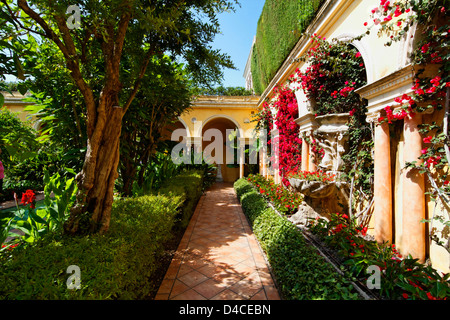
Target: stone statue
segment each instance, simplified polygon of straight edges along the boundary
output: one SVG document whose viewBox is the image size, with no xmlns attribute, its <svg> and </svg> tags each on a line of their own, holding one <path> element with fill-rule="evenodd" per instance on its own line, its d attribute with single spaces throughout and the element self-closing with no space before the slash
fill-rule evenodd
<svg viewBox="0 0 450 320">
<path fill-rule="evenodd" d="M 341 170 L 343 164 L 342 157 L 346 150 L 344 145 L 346 141 L 344 132 L 323 132 L 317 131 L 315 135 L 317 139 L 319 146 L 323 149 L 325 153 L 320 164 L 319 163 L 319 168 L 325 171 L 332 171 L 336 172 Z"/>
</svg>

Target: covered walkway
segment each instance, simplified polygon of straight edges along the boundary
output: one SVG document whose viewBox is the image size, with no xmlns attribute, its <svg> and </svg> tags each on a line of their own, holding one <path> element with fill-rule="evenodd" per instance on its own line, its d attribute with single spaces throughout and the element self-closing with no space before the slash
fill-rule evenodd
<svg viewBox="0 0 450 320">
<path fill-rule="evenodd" d="M 200 200 L 164 278 L 154 300 L 280 300 L 279 295 L 261 250 L 253 233 L 250 228 L 235 194 L 231 183 L 216 183 Z"/>
</svg>

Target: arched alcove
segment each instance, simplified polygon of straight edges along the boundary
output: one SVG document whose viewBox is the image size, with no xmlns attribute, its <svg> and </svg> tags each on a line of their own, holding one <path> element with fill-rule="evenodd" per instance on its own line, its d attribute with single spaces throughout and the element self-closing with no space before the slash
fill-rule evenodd
<svg viewBox="0 0 450 320">
<path fill-rule="evenodd" d="M 242 137 L 241 132 L 236 121 L 230 117 L 224 115 L 222 116 L 215 116 L 207 119 L 201 128 L 202 146 L 202 150 L 204 153 L 204 157 L 212 156 L 216 161 L 215 161 L 218 167 L 218 176 L 222 177 L 223 181 L 228 182 L 233 182 L 239 178 L 239 165 L 237 153 L 237 149 L 233 148 L 232 144 L 239 148 L 239 138 Z M 237 130 L 236 141 L 229 141 L 229 135 L 233 130 Z"/>
<path fill-rule="evenodd" d="M 358 35 L 351 33 L 343 33 L 335 38 L 340 41 L 345 41 L 347 42 L 358 50 L 364 62 L 364 67 L 365 65 L 367 83 L 372 83 L 375 79 L 373 63 L 373 60 L 371 56 L 370 51 L 366 42 L 368 40 L 364 37 L 360 40 L 354 40 Z"/>
</svg>

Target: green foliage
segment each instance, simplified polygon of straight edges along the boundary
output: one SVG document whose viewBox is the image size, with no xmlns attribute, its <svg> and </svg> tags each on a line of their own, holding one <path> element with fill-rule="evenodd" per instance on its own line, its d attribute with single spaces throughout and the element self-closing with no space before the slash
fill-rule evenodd
<svg viewBox="0 0 450 320">
<path fill-rule="evenodd" d="M 114 299 L 146 299 L 158 289 L 154 279 L 155 272 L 158 268 L 166 244 L 171 239 L 174 226 L 179 226 L 179 211 L 186 211 L 185 206 L 189 205 L 192 214 L 194 206 L 188 202 L 196 203 L 200 194 L 202 180 L 200 172 L 193 172 L 184 172 L 179 178 L 167 183 L 165 191 L 158 194 L 151 194 L 139 197 L 119 199 L 114 202 L 110 228 L 106 235 L 95 235 L 76 237 L 52 233 L 25 248 L 16 248 L 0 256 L 0 299 L 14 300 L 19 299 L 93 299 L 97 300 Z M 66 272 L 69 265 L 78 265 L 81 271 L 81 290 L 68 290 L 66 283 L 69 276 Z"/>
<path fill-rule="evenodd" d="M 75 178 L 65 179 L 58 173 L 52 176 L 46 171 L 44 175 L 44 181 L 45 185 L 44 192 L 44 199 L 45 209 L 48 213 L 48 221 L 50 230 L 59 232 L 63 230 L 63 225 L 69 215 L 69 211 L 75 201 L 75 197 L 78 190 Z"/>
<path fill-rule="evenodd" d="M 191 106 L 191 85 L 187 74 L 182 65 L 172 61 L 167 55 L 162 57 L 154 57 L 150 62 L 142 82 L 142 87 L 130 107 L 123 120 L 123 128 L 121 134 L 121 160 L 119 165 L 123 184 L 122 192 L 126 195 L 131 195 L 132 184 L 136 181 L 140 188 L 145 188 L 143 176 L 148 181 L 153 174 L 152 163 L 158 163 L 162 155 L 155 153 L 163 142 L 165 128 L 177 120 L 179 116 Z M 122 68 L 126 69 L 130 62 L 126 62 Z"/>
<path fill-rule="evenodd" d="M 27 121 L 23 122 L 13 113 L 4 108 L 0 110 L 0 147 L 2 151 L 0 156 L 5 168 L 4 194 L 0 196 L 0 200 L 12 200 L 13 193 L 21 193 L 28 189 L 37 190 L 43 190 L 44 186 L 44 172 L 47 170 L 51 174 L 59 172 L 61 176 L 66 175 L 70 170 L 65 166 L 69 164 L 66 155 L 62 157 L 61 146 L 46 142 L 39 143 L 39 134 L 31 127 L 31 123 Z M 78 165 L 80 163 L 79 158 L 77 158 Z"/>
<path fill-rule="evenodd" d="M 366 239 L 367 228 L 361 226 L 344 214 L 334 214 L 329 221 L 322 219 L 312 221 L 309 227 L 310 231 L 317 236 L 330 248 L 336 251 L 350 274 L 358 278 L 363 282 L 367 279 L 366 269 L 370 266 L 378 266 L 380 270 L 380 288 L 379 295 L 386 299 L 414 299 L 429 300 L 443 299 L 450 296 L 450 274 L 442 276 L 430 266 L 418 263 L 418 260 L 411 257 L 402 257 L 398 252 L 395 246 Z"/>
<path fill-rule="evenodd" d="M 252 75 L 255 93 L 260 94 L 263 92 L 295 45 L 324 0 L 281 1 L 275 0 L 266 0 L 260 17 L 258 22 L 256 40 L 253 50 L 251 64 Z"/>
<path fill-rule="evenodd" d="M 5 167 L 6 166 L 13 163 L 13 161 L 23 161 L 34 156 L 37 153 L 39 145 L 35 140 L 36 138 L 36 132 L 31 127 L 30 122 L 23 122 L 19 119 L 17 114 L 13 113 L 5 108 L 0 108 L 0 137 L 1 135 L 0 146 L 2 149 L 2 156 Z"/>
<path fill-rule="evenodd" d="M 219 86 L 215 88 L 198 88 L 194 90 L 194 94 L 196 95 L 217 96 L 249 96 L 253 95 L 252 91 L 246 89 L 242 87 L 227 87 Z"/>
<path fill-rule="evenodd" d="M 6 79 L 5 75 L 12 75 L 23 81 L 24 77 L 24 69 L 22 63 L 22 51 L 24 40 L 22 36 L 24 32 L 18 28 L 16 23 L 9 15 L 9 13 L 5 5 L 1 2 L 0 7 L 0 49 L 1 47 L 0 56 L 0 108 L 2 108 L 4 104 L 4 98 L 2 91 L 10 92 L 13 91 L 18 90 L 22 93 L 27 90 L 22 83 L 16 85 L 12 85 L 8 83 L 4 83 Z"/>
<path fill-rule="evenodd" d="M 358 299 L 358 295 L 349 281 L 338 275 L 331 265 L 326 262 L 312 247 L 308 246 L 299 230 L 291 223 L 279 215 L 273 210 L 267 207 L 265 200 L 252 188 L 250 183 L 244 179 L 240 179 L 235 182 L 234 187 L 242 205 L 243 211 L 248 217 L 253 227 L 254 232 L 266 254 L 284 298 L 288 300 L 345 299 Z"/>
<path fill-rule="evenodd" d="M 133 195 L 137 196 L 147 194 L 155 190 L 157 190 L 169 179 L 176 175 L 180 170 L 180 166 L 173 163 L 170 154 L 162 152 L 157 152 L 152 158 L 151 162 L 145 169 L 142 186 L 139 186 L 137 182 L 134 183 L 133 188 Z"/>
<path fill-rule="evenodd" d="M 63 225 L 69 215 L 69 211 L 74 202 L 77 189 L 76 183 L 74 178 L 67 179 L 62 177 L 58 173 L 52 176 L 46 171 L 44 175 L 44 180 L 45 186 L 44 193 L 45 197 L 42 206 L 36 206 L 36 196 L 33 190 L 29 189 L 22 195 L 22 203 L 25 208 L 19 208 L 18 202 L 20 198 L 16 200 L 16 210 L 5 214 L 0 222 L 0 228 L 1 232 L 0 239 L 2 245 L 8 236 L 14 237 L 7 246 L 12 244 L 21 246 L 27 243 L 32 243 L 40 239 L 48 233 L 61 233 L 63 229 Z M 14 229 L 22 231 L 23 235 L 19 236 L 15 233 L 9 232 Z"/>
<path fill-rule="evenodd" d="M 179 228 L 183 229 L 186 228 L 194 211 L 198 201 L 203 193 L 203 176 L 204 170 L 186 170 L 175 176 L 165 181 L 164 185 L 158 190 L 158 193 L 170 196 L 183 196 L 185 200 L 182 209 L 176 218 L 177 218 Z"/>
</svg>

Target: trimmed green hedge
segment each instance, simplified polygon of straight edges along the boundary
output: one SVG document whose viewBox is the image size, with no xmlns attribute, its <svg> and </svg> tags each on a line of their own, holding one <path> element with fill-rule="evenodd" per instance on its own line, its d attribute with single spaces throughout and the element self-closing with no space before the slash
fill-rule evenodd
<svg viewBox="0 0 450 320">
<path fill-rule="evenodd" d="M 94 235 L 82 237 L 73 237 L 61 235 L 51 235 L 21 250 L 13 251 L 10 259 L 0 259 L 0 299 L 146 299 L 154 292 L 158 284 L 153 281 L 155 273 L 160 266 L 166 243 L 171 240 L 174 228 L 179 228 L 192 214 L 201 194 L 202 182 L 201 172 L 193 171 L 183 173 L 167 182 L 160 193 L 114 201 L 110 229 L 106 235 Z M 67 289 L 67 280 L 72 275 L 67 273 L 67 268 L 71 265 L 77 265 L 81 272 L 81 290 L 71 290 Z"/>
<path fill-rule="evenodd" d="M 257 26 L 256 41 L 253 50 L 251 65 L 253 83 L 256 94 L 262 94 L 284 61 L 300 38 L 301 35 L 309 24 L 319 7 L 324 1 L 318 0 L 284 1 L 276 0 L 266 0 Z"/>
<path fill-rule="evenodd" d="M 161 194 L 165 194 L 170 197 L 173 195 L 181 195 L 185 198 L 185 202 L 177 216 L 177 228 L 186 229 L 192 215 L 195 210 L 197 203 L 203 192 L 203 170 L 189 170 L 167 180 L 158 192 Z"/>
<path fill-rule="evenodd" d="M 329 263 L 319 254 L 315 248 L 307 244 L 299 230 L 290 222 L 277 214 L 274 210 L 270 208 L 262 197 L 244 177 L 235 182 L 234 187 L 243 209 L 251 224 L 255 234 L 270 263 L 271 267 L 284 299 L 291 300 L 314 300 L 319 299 L 336 300 L 341 299 L 352 300 L 360 298 L 350 281 L 339 275 Z"/>
</svg>

